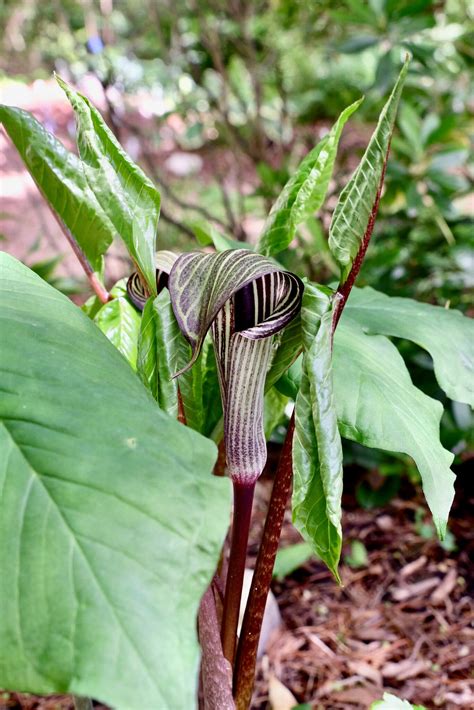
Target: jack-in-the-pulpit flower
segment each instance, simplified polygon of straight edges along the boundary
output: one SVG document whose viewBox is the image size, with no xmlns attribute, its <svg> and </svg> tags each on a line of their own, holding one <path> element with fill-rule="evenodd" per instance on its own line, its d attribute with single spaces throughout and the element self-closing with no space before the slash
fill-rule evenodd
<svg viewBox="0 0 474 710">
<path fill-rule="evenodd" d="M 155 253 L 156 278 L 157 292 L 159 294 L 161 290 L 168 285 L 169 274 L 173 265 L 177 258 L 176 254 L 170 251 L 162 250 Z M 132 273 L 127 282 L 127 292 L 132 303 L 142 312 L 150 295 L 145 285 L 145 282 L 138 271 Z"/>
<path fill-rule="evenodd" d="M 293 319 L 300 309 L 303 290 L 303 284 L 297 276 L 284 270 L 273 261 L 245 249 L 240 249 L 212 254 L 192 252 L 179 256 L 170 273 L 168 283 L 173 310 L 182 332 L 192 347 L 193 356 L 186 369 L 192 366 L 199 355 L 206 334 L 211 330 L 216 355 L 224 414 L 224 438 L 228 471 L 233 481 L 245 485 L 253 484 L 262 472 L 266 459 L 266 447 L 263 423 L 264 384 L 272 352 L 272 336 L 280 331 Z"/>
</svg>

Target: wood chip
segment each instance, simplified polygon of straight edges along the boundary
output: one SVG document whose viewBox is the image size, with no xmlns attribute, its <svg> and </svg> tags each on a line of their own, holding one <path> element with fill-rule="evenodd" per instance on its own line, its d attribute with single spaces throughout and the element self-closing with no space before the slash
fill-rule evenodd
<svg viewBox="0 0 474 710">
<path fill-rule="evenodd" d="M 323 652 L 323 653 L 331 658 L 335 658 L 336 655 L 316 634 L 303 630 L 305 635 L 311 643 Z"/>
<path fill-rule="evenodd" d="M 431 602 L 435 605 L 440 605 L 448 598 L 455 587 L 458 575 L 456 568 L 451 568 L 448 572 L 443 580 L 439 585 L 433 592 L 430 598 Z"/>
<path fill-rule="evenodd" d="M 351 672 L 362 676 L 367 679 L 372 681 L 376 685 L 382 687 L 382 674 L 371 665 L 363 661 L 348 661 L 348 667 Z"/>
<path fill-rule="evenodd" d="M 400 681 L 415 677 L 426 671 L 430 666 L 428 661 L 421 659 L 416 660 L 414 659 L 407 659 L 397 663 L 389 662 L 382 669 L 382 675 L 387 678 L 394 678 Z"/>
<path fill-rule="evenodd" d="M 400 571 L 400 577 L 405 578 L 415 573 L 420 570 L 426 565 L 427 558 L 424 554 L 417 559 L 405 565 Z"/>
<path fill-rule="evenodd" d="M 393 599 L 397 601 L 405 601 L 414 597 L 425 594 L 439 584 L 439 580 L 436 576 L 432 578 L 426 579 L 416 583 L 402 587 L 395 587 L 390 589 Z"/>
</svg>

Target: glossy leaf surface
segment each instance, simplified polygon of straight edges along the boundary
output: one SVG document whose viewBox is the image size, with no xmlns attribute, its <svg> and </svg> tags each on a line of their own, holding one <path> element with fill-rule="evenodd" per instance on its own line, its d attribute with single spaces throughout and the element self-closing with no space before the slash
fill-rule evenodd
<svg viewBox="0 0 474 710">
<path fill-rule="evenodd" d="M 85 177 L 82 162 L 76 155 L 70 152 L 30 114 L 22 109 L 6 106 L 0 106 L 0 120 L 44 198 L 71 234 L 90 263 L 94 271 L 101 275 L 103 264 L 103 255 L 110 245 L 116 232 L 115 228 L 96 198 Z"/>
<path fill-rule="evenodd" d="M 110 301 L 102 306 L 93 319 L 100 329 L 126 359 L 134 370 L 136 370 L 137 350 L 137 345 L 141 319 L 139 314 L 136 309 L 125 296 L 121 296 Z"/>
<path fill-rule="evenodd" d="M 474 319 L 463 316 L 460 312 L 419 302 L 407 298 L 391 297 L 368 287 L 363 289 L 354 289 L 348 302 L 343 317 L 353 320 L 360 324 L 365 332 L 402 338 L 412 341 L 429 352 L 433 360 L 435 374 L 440 386 L 451 399 L 469 404 L 474 407 Z"/>
<path fill-rule="evenodd" d="M 0 686 L 38 693 L 69 693 L 92 696 L 120 710 L 194 708 L 196 697 L 199 655 L 196 634 L 196 615 L 200 599 L 211 579 L 228 523 L 229 499 L 227 482 L 209 475 L 217 453 L 214 445 L 161 412 L 122 357 L 81 310 L 12 257 L 0 255 L 1 332 L 0 399 L 0 569 Z"/>
<path fill-rule="evenodd" d="M 403 360 L 396 347 L 384 336 L 368 336 L 356 321 L 346 318 L 345 313 L 336 331 L 334 347 L 334 382 L 340 432 L 343 436 L 369 447 L 406 454 L 413 458 L 421 475 L 424 493 L 440 537 L 444 535 L 447 518 L 454 494 L 454 475 L 450 469 L 454 455 L 442 447 L 439 438 L 440 421 L 443 409 L 439 402 L 427 396 L 413 385 Z"/>
<path fill-rule="evenodd" d="M 261 253 L 269 256 L 277 254 L 287 248 L 293 239 L 298 225 L 305 221 L 305 219 L 319 210 L 325 198 L 332 174 L 339 141 L 345 123 L 359 106 L 362 100 L 358 100 L 344 110 L 330 131 L 303 160 L 283 189 L 271 210 L 265 225 L 257 250 Z"/>
<path fill-rule="evenodd" d="M 396 114 L 408 67 L 406 61 L 395 86 L 380 115 L 378 123 L 367 148 L 355 172 L 341 193 L 332 218 L 329 235 L 329 246 L 333 255 L 341 270 L 341 283 L 346 281 L 356 259 L 362 260 L 371 235 L 380 198 Z"/>
<path fill-rule="evenodd" d="M 155 263 L 156 235 L 160 209 L 160 195 L 151 181 L 124 151 L 98 112 L 85 97 L 80 94 L 58 77 L 58 82 L 65 92 L 74 110 L 77 127 L 77 139 L 80 155 L 84 163 L 84 168 L 87 181 L 97 200 L 118 233 L 125 243 L 131 256 L 142 274 L 152 295 L 156 295 Z"/>
<path fill-rule="evenodd" d="M 342 541 L 341 518 L 341 502 L 343 475 L 342 464 L 342 446 L 338 428 L 337 416 L 332 379 L 332 346 L 331 339 L 332 313 L 332 300 L 323 289 L 308 283 L 305 289 L 301 313 L 304 351 L 301 382 L 295 405 L 295 431 L 293 445 L 294 486 L 293 491 L 293 522 L 304 538 L 312 544 L 314 550 L 336 576 Z"/>
</svg>

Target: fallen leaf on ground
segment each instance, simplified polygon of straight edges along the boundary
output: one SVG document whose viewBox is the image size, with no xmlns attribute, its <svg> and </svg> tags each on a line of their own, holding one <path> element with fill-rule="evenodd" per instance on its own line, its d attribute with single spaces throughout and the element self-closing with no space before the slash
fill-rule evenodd
<svg viewBox="0 0 474 710">
<path fill-rule="evenodd" d="M 298 703 L 295 697 L 290 691 L 275 675 L 271 675 L 269 679 L 269 699 L 271 710 L 292 710 Z"/>
</svg>

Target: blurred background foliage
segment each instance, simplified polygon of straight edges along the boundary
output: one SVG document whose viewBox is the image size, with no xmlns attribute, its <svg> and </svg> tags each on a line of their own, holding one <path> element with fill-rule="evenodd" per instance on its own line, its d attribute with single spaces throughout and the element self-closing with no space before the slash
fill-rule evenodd
<svg viewBox="0 0 474 710">
<path fill-rule="evenodd" d="M 319 282 L 330 282 L 337 274 L 326 244 L 327 230 L 338 193 L 359 160 L 387 93 L 407 52 L 413 56 L 388 166 L 385 190 L 373 239 L 359 281 L 392 295 L 408 296 L 469 312 L 474 283 L 473 174 L 469 140 L 474 104 L 471 81 L 474 58 L 474 6 L 466 0 L 435 2 L 428 0 L 314 0 L 56 0 L 46 3 L 29 0 L 4 0 L 0 15 L 5 31 L 2 38 L 2 81 L 48 79 L 54 70 L 78 85 L 92 77 L 102 92 L 103 109 L 108 122 L 132 157 L 143 165 L 162 190 L 163 208 L 158 247 L 189 250 L 223 237 L 254 243 L 266 214 L 297 162 L 325 133 L 343 108 L 365 94 L 366 98 L 345 133 L 325 208 L 300 229 L 292 246 L 280 256 L 283 264 Z M 384 474 L 384 484 L 361 481 L 358 502 L 369 507 L 396 493 L 400 473 L 408 464 L 350 444 L 346 449 L 347 461 Z M 442 442 L 462 459 L 473 450 L 472 415 L 467 407 L 445 401 Z M 402 342 L 400 347 L 416 384 L 433 396 L 444 399 L 433 378 L 430 357 L 411 344 Z M 51 268 L 42 268 L 52 278 Z"/>
</svg>

